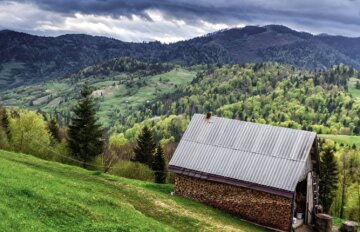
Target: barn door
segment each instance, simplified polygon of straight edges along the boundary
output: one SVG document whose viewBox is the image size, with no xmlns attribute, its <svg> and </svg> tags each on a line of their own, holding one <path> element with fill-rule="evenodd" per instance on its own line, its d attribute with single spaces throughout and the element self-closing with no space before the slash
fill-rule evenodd
<svg viewBox="0 0 360 232">
<path fill-rule="evenodd" d="M 307 176 L 307 186 L 306 203 L 306 207 L 305 220 L 305 224 L 310 224 L 312 223 L 312 219 L 314 204 L 313 186 L 313 179 L 312 174 L 310 171 Z"/>
</svg>

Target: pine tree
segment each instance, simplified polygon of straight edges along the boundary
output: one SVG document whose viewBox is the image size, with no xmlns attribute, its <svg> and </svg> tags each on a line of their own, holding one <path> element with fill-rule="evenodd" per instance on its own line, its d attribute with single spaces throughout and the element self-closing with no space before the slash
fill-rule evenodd
<svg viewBox="0 0 360 232">
<path fill-rule="evenodd" d="M 8 110 L 7 112 L 6 108 L 0 108 L 0 125 L 3 129 L 5 132 L 7 136 L 7 139 L 10 139 L 10 134 L 9 123 L 9 119 Z"/>
<path fill-rule="evenodd" d="M 333 200 L 335 196 L 335 193 L 338 187 L 338 184 L 337 186 L 339 180 L 338 175 L 338 167 L 332 150 L 328 148 L 327 148 L 321 156 L 320 167 L 321 172 L 320 173 L 320 198 L 325 212 L 328 212 L 331 206 Z"/>
<path fill-rule="evenodd" d="M 153 156 L 155 152 L 156 145 L 154 141 L 153 135 L 151 131 L 148 127 L 149 126 L 144 126 L 140 135 L 138 136 L 137 141 L 137 145 L 134 149 L 135 156 L 134 157 L 134 161 L 146 164 L 150 167 L 152 166 L 152 162 Z"/>
<path fill-rule="evenodd" d="M 154 171 L 155 175 L 155 182 L 158 183 L 165 183 L 167 175 L 166 174 L 166 166 L 164 154 L 163 150 L 160 144 L 158 144 L 155 155 L 153 161 L 152 170 Z"/>
<path fill-rule="evenodd" d="M 103 136 L 103 132 L 101 128 L 101 125 L 97 123 L 95 104 L 88 86 L 85 86 L 81 91 L 81 98 L 76 106 L 73 111 L 74 115 L 71 119 L 71 123 L 69 127 L 68 136 L 68 144 L 70 149 L 74 155 L 81 159 L 83 163 L 83 167 L 86 168 L 87 162 L 91 161 L 94 157 L 102 153 L 104 144 Z"/>
<path fill-rule="evenodd" d="M 357 81 L 355 87 L 357 88 L 355 89 L 360 89 L 360 81 Z"/>
<path fill-rule="evenodd" d="M 58 142 L 62 141 L 61 140 L 60 135 L 59 128 L 57 124 L 57 123 L 54 118 L 53 119 L 52 117 L 48 123 L 48 129 L 51 134 L 53 138 L 54 139 Z"/>
</svg>

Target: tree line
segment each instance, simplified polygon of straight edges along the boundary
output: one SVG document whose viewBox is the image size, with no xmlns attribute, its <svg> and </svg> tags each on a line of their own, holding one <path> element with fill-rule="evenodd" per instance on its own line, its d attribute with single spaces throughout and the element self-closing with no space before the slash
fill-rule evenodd
<svg viewBox="0 0 360 232">
<path fill-rule="evenodd" d="M 1 108 L 0 113 L 0 149 L 12 150 L 12 151 L 35 155 L 41 158 L 67 163 L 79 165 L 85 168 L 91 169 L 101 166 L 104 172 L 109 172 L 116 162 L 104 162 L 105 159 L 120 162 L 119 154 L 112 152 L 105 154 L 105 150 L 111 149 L 114 144 L 105 142 L 105 133 L 98 121 L 96 114 L 96 108 L 89 86 L 84 86 L 80 94 L 81 96 L 76 107 L 74 107 L 70 125 L 66 128 L 60 128 L 53 117 L 46 122 L 41 115 L 35 112 L 22 109 L 11 109 Z M 154 174 L 154 181 L 158 183 L 165 183 L 167 178 L 166 163 L 163 149 L 161 144 L 155 142 L 152 132 L 146 125 L 142 129 L 142 133 L 138 136 L 136 146 L 131 147 L 133 155 L 129 156 L 129 160 L 147 165 L 151 169 Z M 97 157 L 101 157 L 102 161 L 101 165 L 94 163 Z"/>
</svg>

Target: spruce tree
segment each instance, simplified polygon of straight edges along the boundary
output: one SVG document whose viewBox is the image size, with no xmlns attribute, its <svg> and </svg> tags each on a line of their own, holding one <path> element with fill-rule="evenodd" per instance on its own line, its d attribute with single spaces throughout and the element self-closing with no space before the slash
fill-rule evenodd
<svg viewBox="0 0 360 232">
<path fill-rule="evenodd" d="M 138 136 L 137 141 L 137 145 L 134 149 L 135 156 L 134 157 L 133 161 L 139 162 L 145 164 L 146 164 L 150 167 L 152 166 L 153 154 L 154 156 L 156 145 L 154 141 L 153 135 L 151 131 L 148 127 L 149 126 L 144 126 L 140 135 Z"/>
<path fill-rule="evenodd" d="M 158 144 L 155 155 L 153 161 L 152 169 L 153 169 L 155 176 L 155 182 L 158 183 L 165 183 L 167 175 L 166 174 L 166 166 L 164 154 L 163 150 L 160 144 Z"/>
<path fill-rule="evenodd" d="M 55 141 L 60 142 L 61 140 L 60 135 L 59 128 L 55 119 L 53 118 L 52 117 L 48 123 L 48 129 L 52 136 Z"/>
<path fill-rule="evenodd" d="M 10 132 L 9 123 L 9 119 L 8 110 L 7 112 L 6 108 L 0 108 L 0 126 L 2 127 L 5 132 L 7 136 L 7 139 L 10 139 Z"/>
<path fill-rule="evenodd" d="M 357 88 L 355 89 L 360 89 L 360 81 L 357 81 L 355 87 Z"/>
<path fill-rule="evenodd" d="M 320 199 L 323 206 L 325 212 L 329 212 L 332 202 L 335 196 L 336 191 L 338 187 L 338 180 L 339 182 L 338 173 L 338 167 L 332 150 L 328 148 L 327 148 L 321 156 L 320 167 Z"/>
<path fill-rule="evenodd" d="M 79 158 L 83 163 L 83 167 L 86 168 L 87 162 L 91 161 L 94 157 L 102 153 L 104 144 L 103 136 L 103 132 L 100 124 L 97 122 L 95 105 L 91 92 L 88 86 L 85 86 L 81 91 L 81 98 L 76 106 L 73 111 L 74 115 L 71 119 L 71 123 L 69 127 L 68 134 L 68 143 L 69 147 L 73 154 Z"/>
</svg>

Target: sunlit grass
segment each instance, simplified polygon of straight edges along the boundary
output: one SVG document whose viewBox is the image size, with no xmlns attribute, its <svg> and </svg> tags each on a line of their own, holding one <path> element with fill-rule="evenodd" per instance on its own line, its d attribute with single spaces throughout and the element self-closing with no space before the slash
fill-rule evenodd
<svg viewBox="0 0 360 232">
<path fill-rule="evenodd" d="M 228 231 L 253 232 L 266 230 L 242 221 L 235 217 L 199 203 L 176 196 L 169 195 L 173 189 L 173 185 L 160 185 L 148 182 L 127 179 L 104 174 L 96 171 L 89 171 L 76 167 L 41 160 L 31 156 L 2 151 L 0 149 L 0 197 L 1 201 L 0 208 L 0 231 Z"/>
</svg>

